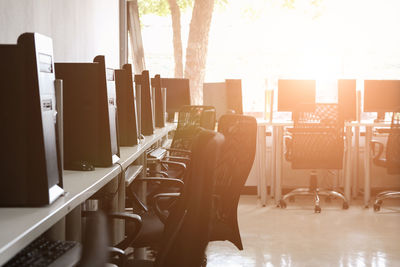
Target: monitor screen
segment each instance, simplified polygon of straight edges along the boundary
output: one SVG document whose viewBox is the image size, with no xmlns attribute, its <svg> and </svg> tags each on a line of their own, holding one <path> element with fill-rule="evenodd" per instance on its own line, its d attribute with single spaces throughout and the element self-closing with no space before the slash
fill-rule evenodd
<svg viewBox="0 0 400 267">
<path fill-rule="evenodd" d="M 228 109 L 232 110 L 237 114 L 243 114 L 242 99 L 242 84 L 241 79 L 226 79 L 225 81 L 226 87 L 227 101 Z"/>
<path fill-rule="evenodd" d="M 354 79 L 339 79 L 338 82 L 338 103 L 344 120 L 349 121 L 353 121 L 357 120 L 357 104 L 358 106 L 356 87 L 356 80 Z"/>
<path fill-rule="evenodd" d="M 315 80 L 289 80 L 279 79 L 278 82 L 278 111 L 295 111 L 297 107 L 301 104 L 315 104 L 316 88 L 316 84 Z"/>
<path fill-rule="evenodd" d="M 203 104 L 209 106 L 214 106 L 216 110 L 216 119 L 219 120 L 219 119 L 223 114 L 227 114 L 228 112 L 227 95 L 225 82 L 219 82 L 215 83 L 203 83 Z"/>
<path fill-rule="evenodd" d="M 180 110 L 182 106 L 191 104 L 190 95 L 190 90 L 189 79 L 177 78 L 161 78 L 161 87 L 166 89 L 166 113 L 174 113 Z"/>
<path fill-rule="evenodd" d="M 365 80 L 364 83 L 364 112 L 392 112 L 400 107 L 400 80 Z"/>
</svg>

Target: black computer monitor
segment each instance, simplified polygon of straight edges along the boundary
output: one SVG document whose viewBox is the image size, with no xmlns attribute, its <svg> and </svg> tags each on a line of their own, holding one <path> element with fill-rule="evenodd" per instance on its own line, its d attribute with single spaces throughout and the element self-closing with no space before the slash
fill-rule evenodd
<svg viewBox="0 0 400 267">
<path fill-rule="evenodd" d="M 56 78 L 63 80 L 64 118 L 64 163 L 65 169 L 74 170 L 93 170 L 93 166 L 104 167 L 108 167 L 117 162 L 120 155 L 118 135 L 118 124 L 116 100 L 114 73 L 113 69 L 106 69 L 105 60 L 105 56 L 96 56 L 92 63 L 55 63 Z"/>
<path fill-rule="evenodd" d="M 151 91 L 150 83 L 149 70 L 144 70 L 141 75 L 135 75 L 135 81 L 137 92 L 137 97 L 140 97 L 140 105 L 137 106 L 140 107 L 140 121 L 139 128 L 142 134 L 147 136 L 154 134 L 154 125 L 153 106 L 152 89 Z"/>
<path fill-rule="evenodd" d="M 151 82 L 153 101 L 154 119 L 155 127 L 159 127 L 161 128 L 165 126 L 165 114 L 166 110 L 165 105 L 166 101 L 165 88 L 161 88 L 161 78 L 159 74 L 158 74 L 153 78 L 152 77 Z"/>
<path fill-rule="evenodd" d="M 385 112 L 392 112 L 399 108 L 400 108 L 400 80 L 365 80 L 364 83 L 364 112 L 377 112 L 384 115 Z"/>
<path fill-rule="evenodd" d="M 179 78 L 161 78 L 161 87 L 166 89 L 166 111 L 168 114 L 168 120 L 171 121 L 174 117 L 174 113 L 179 111 L 184 105 L 191 105 L 190 94 L 190 90 L 189 79 Z"/>
<path fill-rule="evenodd" d="M 227 101 L 228 109 L 234 111 L 235 114 L 243 114 L 242 93 L 242 83 L 241 79 L 226 79 L 225 81 L 226 87 Z"/>
<path fill-rule="evenodd" d="M 209 106 L 215 107 L 216 113 L 216 119 L 218 120 L 222 115 L 232 113 L 239 114 L 243 114 L 242 93 L 242 83 L 241 79 L 226 79 L 225 82 L 203 83 L 203 104 Z"/>
<path fill-rule="evenodd" d="M 115 79 L 117 99 L 118 120 L 119 128 L 119 138 L 121 146 L 130 146 L 137 145 L 139 136 L 138 130 L 138 126 L 137 105 L 136 92 L 133 87 L 133 81 L 132 68 L 131 64 L 124 64 L 122 68 L 123 69 L 115 70 Z"/>
<path fill-rule="evenodd" d="M 316 96 L 316 84 L 315 80 L 299 80 L 283 79 L 279 79 L 278 82 L 278 111 L 285 111 L 292 112 L 298 110 L 300 105 L 314 104 Z"/>
<path fill-rule="evenodd" d="M 355 121 L 357 118 L 357 105 L 356 84 L 356 80 L 354 79 L 339 79 L 338 82 L 338 102 L 341 114 L 342 114 L 344 120 L 347 121 Z"/>
<path fill-rule="evenodd" d="M 60 148 L 56 145 L 59 141 L 57 133 L 55 80 L 52 38 L 35 33 L 25 33 L 19 36 L 17 45 L 0 45 L 0 87 L 2 91 L 0 110 L 0 120 L 2 128 L 0 141 L 1 145 L 1 155 L 0 168 L 2 173 L 0 181 L 0 206 L 39 206 L 49 204 L 63 194 L 62 183 L 62 170 Z"/>
<path fill-rule="evenodd" d="M 215 107 L 216 111 L 216 119 L 219 120 L 219 118 L 223 115 L 228 113 L 227 95 L 226 88 L 226 83 L 224 82 L 216 82 L 214 83 L 203 83 L 203 105 L 211 106 Z"/>
</svg>

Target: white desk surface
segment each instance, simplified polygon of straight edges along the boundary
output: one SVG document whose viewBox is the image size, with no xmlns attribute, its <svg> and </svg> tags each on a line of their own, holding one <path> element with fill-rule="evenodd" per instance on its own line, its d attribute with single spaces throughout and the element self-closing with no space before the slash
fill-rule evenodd
<svg viewBox="0 0 400 267">
<path fill-rule="evenodd" d="M 367 120 L 369 121 L 359 121 L 345 122 L 345 126 L 362 126 L 381 127 L 387 127 L 391 125 L 390 121 L 379 122 L 375 122 L 371 120 Z M 263 119 L 257 119 L 257 124 L 260 126 L 291 126 L 293 125 L 293 121 L 287 120 L 275 120 L 271 122 Z"/>
<path fill-rule="evenodd" d="M 124 169 L 125 169 L 137 159 L 141 154 L 164 136 L 165 136 L 171 131 L 175 129 L 176 125 L 177 124 L 169 123 L 163 128 L 156 128 L 153 135 L 149 136 L 145 136 L 144 140 L 141 140 L 140 144 L 136 146 L 128 147 L 120 147 L 120 157 L 119 164 L 121 164 L 123 168 Z"/>
<path fill-rule="evenodd" d="M 97 168 L 93 171 L 64 171 L 64 189 L 67 193 L 58 199 L 52 204 L 44 207 L 22 208 L 0 208 L 0 265 L 5 263 L 27 245 L 47 230 L 65 216 L 72 210 L 89 198 L 121 172 L 121 167 L 116 164 L 108 168 Z M 131 164 L 148 148 L 154 143 L 174 129 L 175 124 L 169 124 L 161 129 L 156 129 L 154 135 L 150 136 L 146 136 L 140 145 L 132 147 L 121 147 L 121 158 L 119 162 L 124 169 Z"/>
<path fill-rule="evenodd" d="M 120 166 L 116 165 L 109 168 L 98 168 L 94 171 L 87 172 L 73 171 L 64 171 L 64 187 L 66 194 L 58 199 L 52 204 L 44 207 L 22 208 L 0 208 L 0 266 L 8 260 L 36 238 L 47 230 L 73 209 L 87 199 L 111 180 L 120 172 Z"/>
</svg>

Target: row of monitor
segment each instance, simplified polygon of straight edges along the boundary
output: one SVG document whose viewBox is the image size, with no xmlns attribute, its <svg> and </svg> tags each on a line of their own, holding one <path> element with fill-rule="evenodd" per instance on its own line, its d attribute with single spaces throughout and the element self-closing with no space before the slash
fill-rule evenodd
<svg viewBox="0 0 400 267">
<path fill-rule="evenodd" d="M 175 113 L 181 106 L 190 104 L 189 79 L 162 79 L 159 74 L 150 79 L 148 70 L 133 76 L 131 67 L 128 63 L 119 70 L 106 68 L 105 56 L 98 56 L 90 63 L 54 63 L 52 39 L 36 33 L 24 33 L 19 37 L 16 45 L 0 45 L 0 84 L 2 91 L 0 114 L 2 129 L 1 143 L 2 147 L 0 166 L 2 174 L 0 181 L 0 206 L 39 206 L 51 203 L 63 193 L 62 179 L 63 169 L 72 170 L 92 170 L 96 167 L 107 167 L 117 162 L 120 156 L 119 146 L 132 146 L 138 144 L 142 135 L 152 135 L 155 127 L 163 127 L 165 123 L 165 112 Z"/>
<path fill-rule="evenodd" d="M 216 115 L 217 121 L 223 114 L 232 113 L 239 114 L 243 114 L 242 95 L 242 81 L 239 79 L 226 79 L 225 82 L 203 83 L 203 104 L 209 106 L 215 107 L 216 111 Z"/>
<path fill-rule="evenodd" d="M 363 108 L 364 112 L 392 112 L 399 108 L 400 108 L 400 80 L 364 80 L 364 91 Z M 316 80 L 283 80 L 278 80 L 278 111 L 294 111 L 298 107 L 299 103 L 315 103 L 316 95 Z M 338 102 L 342 107 L 345 119 L 350 120 L 356 120 L 356 80 L 347 80 L 343 79 L 338 81 Z"/>
</svg>

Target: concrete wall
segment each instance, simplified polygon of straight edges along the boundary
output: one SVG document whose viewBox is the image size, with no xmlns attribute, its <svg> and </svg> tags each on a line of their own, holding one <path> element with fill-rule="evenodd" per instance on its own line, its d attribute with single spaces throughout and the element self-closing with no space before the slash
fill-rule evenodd
<svg viewBox="0 0 400 267">
<path fill-rule="evenodd" d="M 18 36 L 24 32 L 37 32 L 52 37 L 53 42 L 55 62 L 91 62 L 96 55 L 106 55 L 106 65 L 113 68 L 119 67 L 119 0 L 0 0 L 0 43 L 16 43 Z"/>
</svg>

